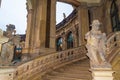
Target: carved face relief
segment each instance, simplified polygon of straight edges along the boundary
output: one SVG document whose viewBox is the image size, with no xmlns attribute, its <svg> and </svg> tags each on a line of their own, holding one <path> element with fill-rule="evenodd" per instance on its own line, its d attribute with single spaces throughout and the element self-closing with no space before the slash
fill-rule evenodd
<svg viewBox="0 0 120 80">
<path fill-rule="evenodd" d="M 99 20 L 93 20 L 92 25 L 91 23 L 92 29 L 93 30 L 99 30 L 101 22 L 100 24 Z"/>
</svg>

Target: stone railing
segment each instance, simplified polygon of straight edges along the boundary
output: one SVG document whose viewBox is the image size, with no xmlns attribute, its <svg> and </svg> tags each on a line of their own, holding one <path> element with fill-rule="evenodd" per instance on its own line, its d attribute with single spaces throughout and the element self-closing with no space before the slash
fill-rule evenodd
<svg viewBox="0 0 120 80">
<path fill-rule="evenodd" d="M 108 35 L 106 46 L 107 48 L 106 52 L 107 54 L 107 59 L 109 62 L 112 61 L 112 60 L 117 54 L 120 50 L 119 47 L 120 49 L 120 32 L 116 32 L 111 34 L 109 35 L 111 36 Z"/>
<path fill-rule="evenodd" d="M 35 59 L 29 61 L 19 65 L 15 66 L 8 67 L 4 67 L 2 70 L 3 72 L 0 71 L 0 79 L 5 80 L 33 80 L 41 76 L 45 73 L 52 70 L 64 65 L 70 63 L 81 59 L 86 58 L 86 50 L 85 46 L 81 46 L 81 47 L 76 48 L 63 51 L 50 54 L 45 56 L 39 57 Z"/>
</svg>

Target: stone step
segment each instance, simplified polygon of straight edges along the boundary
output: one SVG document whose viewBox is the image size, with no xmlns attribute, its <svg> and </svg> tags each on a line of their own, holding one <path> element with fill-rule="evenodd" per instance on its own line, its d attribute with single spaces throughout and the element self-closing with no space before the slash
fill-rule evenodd
<svg viewBox="0 0 120 80">
<path fill-rule="evenodd" d="M 74 78 L 81 79 L 86 79 L 87 77 L 87 79 L 91 78 L 91 75 L 87 75 L 83 73 L 84 74 L 73 74 L 63 73 L 60 73 L 56 74 L 49 74 L 49 76 L 64 77 Z"/>
<path fill-rule="evenodd" d="M 72 72 L 73 75 L 74 74 L 80 74 L 78 75 L 83 74 L 90 75 L 92 73 L 89 71 L 80 71 L 76 72 Z M 52 71 L 51 74 L 60 74 L 58 73 L 70 74 L 71 72 L 72 71 L 59 72 L 61 71 Z"/>
<path fill-rule="evenodd" d="M 80 66 L 78 65 L 89 67 L 90 66 L 89 63 L 80 63 L 76 64 L 72 64 L 67 66 Z"/>
<path fill-rule="evenodd" d="M 81 66 L 90 67 L 90 66 L 89 62 L 84 61 L 86 62 L 82 62 L 78 61 L 80 62 L 73 63 L 65 66 Z"/>
<path fill-rule="evenodd" d="M 63 76 L 53 76 L 48 75 L 46 76 L 47 78 L 43 80 L 48 80 L 46 79 L 51 80 L 91 80 L 88 78 L 89 79 L 85 78 L 76 78 Z"/>
<path fill-rule="evenodd" d="M 54 70 L 50 72 L 43 76 L 42 80 L 92 80 L 91 72 L 89 70 L 90 66 L 89 61 L 88 59 L 83 59 L 85 60 L 78 61 L 64 66 L 60 68 Z"/>
<path fill-rule="evenodd" d="M 89 68 L 81 67 L 79 68 L 72 68 L 68 69 L 66 68 L 62 68 L 54 70 L 54 71 L 59 72 L 77 72 L 84 71 L 88 71 L 89 73 Z"/>
<path fill-rule="evenodd" d="M 70 68 L 75 69 L 77 69 L 84 70 L 82 69 L 87 70 L 89 69 L 89 67 L 78 65 L 80 66 L 65 66 L 61 68 L 68 69 L 72 69 Z"/>
<path fill-rule="evenodd" d="M 61 73 L 57 72 L 53 72 L 48 75 L 53 76 L 65 77 L 78 78 L 91 78 L 91 75 L 89 73 L 85 74 L 85 73 L 80 74 L 74 73 Z"/>
</svg>

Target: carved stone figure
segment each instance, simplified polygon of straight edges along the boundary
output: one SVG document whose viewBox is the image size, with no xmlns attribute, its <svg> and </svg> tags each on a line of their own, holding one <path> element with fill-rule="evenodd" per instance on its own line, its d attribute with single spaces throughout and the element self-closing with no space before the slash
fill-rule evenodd
<svg viewBox="0 0 120 80">
<path fill-rule="evenodd" d="M 14 63 L 14 57 L 16 57 L 15 53 L 18 52 L 20 53 L 21 49 L 20 44 L 20 36 L 19 35 L 15 35 L 11 34 L 14 32 L 15 27 L 11 25 L 9 25 L 9 28 L 8 26 L 6 33 L 5 31 L 6 35 L 6 36 L 7 37 L 3 36 L 3 32 L 0 28 L 0 65 L 5 66 L 13 65 L 12 64 L 13 61 Z"/>
<path fill-rule="evenodd" d="M 14 54 L 14 49 L 13 42 L 11 41 L 9 41 L 7 42 L 2 45 L 1 58 L 1 65 L 6 66 L 8 66 L 12 64 L 12 62 Z"/>
<path fill-rule="evenodd" d="M 4 36 L 3 37 L 3 32 L 0 28 L 0 54 L 1 52 L 1 47 L 3 43 L 8 42 L 9 38 L 8 38 Z"/>
<path fill-rule="evenodd" d="M 12 46 L 10 41 L 8 40 L 10 39 L 4 36 L 3 37 L 3 32 L 0 28 L 0 64 L 3 65 L 9 65 L 9 62 L 10 64 L 13 58 L 13 54 L 14 52 L 13 53 L 14 49 L 13 46 Z M 9 41 L 9 42 L 8 43 L 8 41 Z"/>
<path fill-rule="evenodd" d="M 100 66 L 105 67 L 105 65 L 107 62 L 106 63 L 105 52 L 106 48 L 105 44 L 106 40 L 106 34 L 101 32 L 100 29 L 99 31 L 100 25 L 101 23 L 97 20 L 93 20 L 91 27 L 92 26 L 91 32 L 90 30 L 85 36 L 85 39 L 87 39 L 87 42 L 86 47 L 88 50 L 87 56 L 90 58 L 91 67 L 102 67 Z"/>
<path fill-rule="evenodd" d="M 4 31 L 4 36 L 9 37 L 7 38 L 12 39 L 13 37 L 13 32 L 15 36 L 16 30 L 15 29 L 15 25 L 11 24 L 8 25 L 5 26 L 7 27 L 5 33 Z"/>
</svg>

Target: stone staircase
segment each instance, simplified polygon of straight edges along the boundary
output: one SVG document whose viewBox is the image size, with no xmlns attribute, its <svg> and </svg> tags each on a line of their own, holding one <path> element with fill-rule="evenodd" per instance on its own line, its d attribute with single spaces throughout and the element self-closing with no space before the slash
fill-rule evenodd
<svg viewBox="0 0 120 80">
<path fill-rule="evenodd" d="M 89 64 L 89 60 L 87 59 L 83 59 L 85 60 L 82 60 L 69 64 L 57 69 L 50 72 L 46 74 L 42 77 L 42 80 L 92 80 L 91 72 L 89 71 L 90 65 Z M 39 80 L 38 78 L 37 80 Z"/>
</svg>

